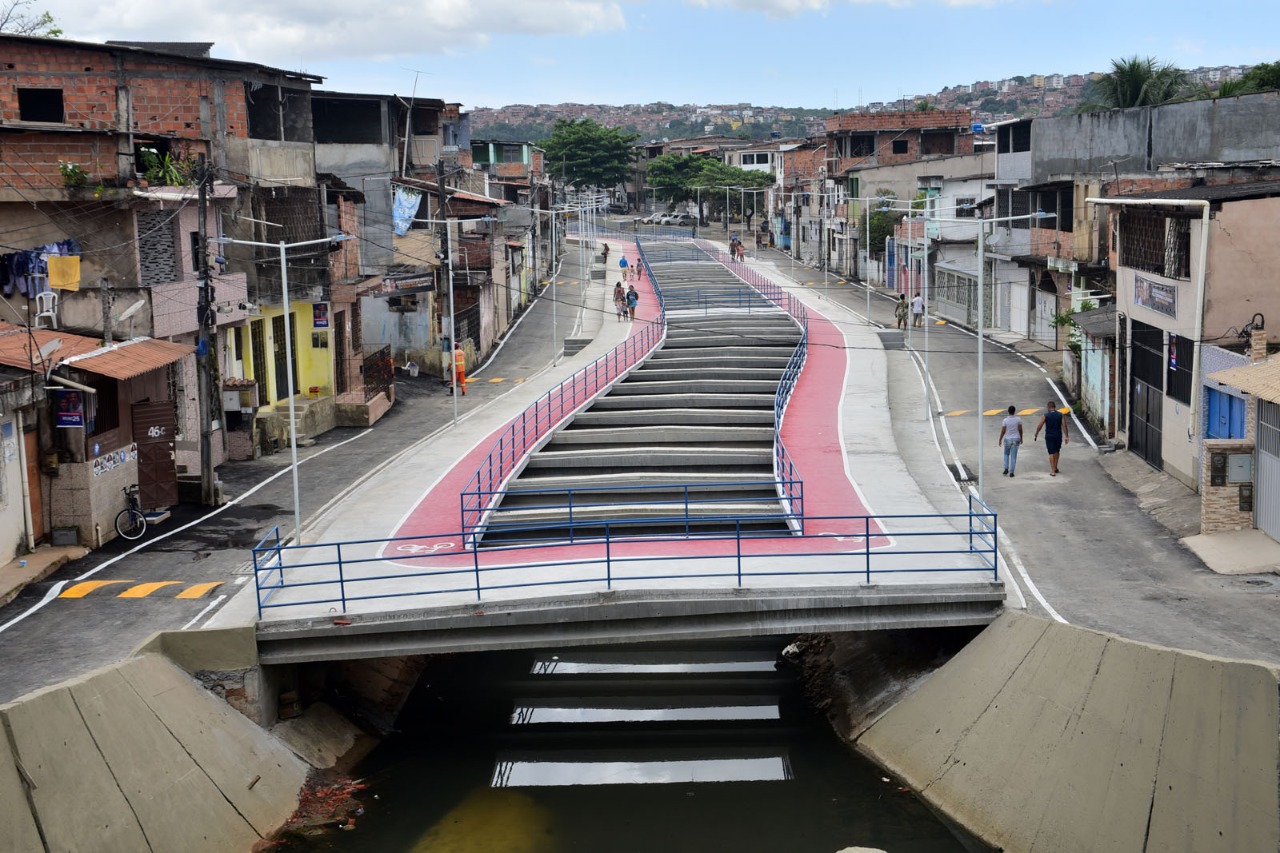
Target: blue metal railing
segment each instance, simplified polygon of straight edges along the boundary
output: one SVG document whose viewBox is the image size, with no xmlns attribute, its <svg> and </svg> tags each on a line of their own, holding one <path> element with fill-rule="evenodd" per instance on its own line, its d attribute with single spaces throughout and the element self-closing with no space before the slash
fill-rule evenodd
<svg viewBox="0 0 1280 853">
<path fill-rule="evenodd" d="M 739 517 L 721 519 L 734 527 L 732 533 L 636 537 L 625 534 L 626 524 L 606 523 L 597 538 L 555 546 L 552 555 L 530 550 L 527 544 L 478 548 L 467 532 L 283 546 L 275 530 L 253 551 L 259 617 L 271 609 L 336 605 L 344 614 L 352 604 L 466 593 L 482 601 L 485 594 L 568 586 L 609 589 L 632 582 L 651 585 L 653 581 L 730 580 L 739 588 L 754 580 L 846 578 L 871 585 L 877 576 L 973 573 L 998 582 L 997 518 L 993 512 L 971 496 L 967 514 L 811 517 L 808 521 L 843 530 L 838 540 L 831 532 L 781 537 L 743 530 L 747 521 Z M 674 554 L 663 543 L 718 543 L 721 547 Z M 527 559 L 504 562 L 504 553 Z M 813 557 L 814 568 L 805 568 L 803 558 Z M 409 563 L 408 572 L 395 563 Z M 685 571 L 671 571 L 678 563 Z"/>
<path fill-rule="evenodd" d="M 782 438 L 782 428 L 786 409 L 808 355 L 809 318 L 807 308 L 798 300 L 773 281 L 705 241 L 694 241 L 696 245 L 716 261 L 723 265 L 770 302 L 790 315 L 801 328 L 801 338 L 788 362 L 775 393 L 774 418 L 775 443 L 774 454 L 774 476 L 779 485 L 780 496 L 792 516 L 797 519 L 800 533 L 804 532 L 803 482 Z"/>
</svg>

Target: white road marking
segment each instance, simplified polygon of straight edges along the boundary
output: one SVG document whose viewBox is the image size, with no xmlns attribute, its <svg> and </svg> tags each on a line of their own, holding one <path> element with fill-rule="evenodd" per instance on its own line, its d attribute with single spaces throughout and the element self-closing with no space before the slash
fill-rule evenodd
<svg viewBox="0 0 1280 853">
<path fill-rule="evenodd" d="M 106 560 L 73 580 L 80 581 L 89 578 L 119 561 L 136 553 L 155 543 L 166 539 L 201 523 L 219 514 L 249 497 L 259 490 L 290 471 L 292 466 L 287 466 L 251 488 L 244 493 L 200 517 L 172 530 L 145 541 L 122 553 Z M 60 581 L 51 588 L 44 598 L 26 611 L 0 626 L 0 633 L 2 633 L 40 610 L 59 595 L 67 581 Z M 350 438 L 324 448 L 300 460 L 298 464 L 301 465 L 330 451 L 361 438 L 371 433 L 373 429 L 367 429 Z"/>
<path fill-rule="evenodd" d="M 180 630 L 187 630 L 191 628 L 207 614 L 218 606 L 226 599 L 227 595 L 221 595 L 211 602 Z"/>
</svg>

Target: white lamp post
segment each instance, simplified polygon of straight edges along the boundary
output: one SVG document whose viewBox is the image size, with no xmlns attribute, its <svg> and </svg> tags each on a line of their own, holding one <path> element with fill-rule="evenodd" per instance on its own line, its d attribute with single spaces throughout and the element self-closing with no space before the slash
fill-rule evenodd
<svg viewBox="0 0 1280 853">
<path fill-rule="evenodd" d="M 291 467 L 294 510 L 294 544 L 301 544 L 300 495 L 298 473 L 295 388 L 293 380 L 294 365 L 293 354 L 291 306 L 288 282 L 287 249 L 330 243 L 350 239 L 351 235 L 338 236 L 290 243 L 283 241 L 273 243 L 232 239 L 224 236 L 207 242 L 271 248 L 278 248 L 280 260 L 287 368 L 286 375 L 290 429 Z"/>
</svg>

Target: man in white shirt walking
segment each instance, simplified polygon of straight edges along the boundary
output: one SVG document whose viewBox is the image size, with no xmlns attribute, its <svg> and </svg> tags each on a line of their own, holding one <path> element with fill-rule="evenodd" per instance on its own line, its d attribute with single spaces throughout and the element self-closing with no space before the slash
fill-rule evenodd
<svg viewBox="0 0 1280 853">
<path fill-rule="evenodd" d="M 1016 406 L 1010 405 L 1007 410 L 1008 414 L 1002 421 L 999 439 L 1003 449 L 1004 469 L 1001 473 L 1011 478 L 1015 477 L 1015 471 L 1018 449 L 1023 439 L 1023 422 L 1016 414 Z"/>
<path fill-rule="evenodd" d="M 913 326 L 918 327 L 923 326 L 924 299 L 918 291 L 912 301 Z"/>
</svg>

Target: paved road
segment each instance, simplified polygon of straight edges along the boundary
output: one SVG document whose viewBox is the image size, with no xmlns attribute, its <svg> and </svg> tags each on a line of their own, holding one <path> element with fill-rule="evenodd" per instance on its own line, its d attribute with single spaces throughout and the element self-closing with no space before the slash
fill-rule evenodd
<svg viewBox="0 0 1280 853">
<path fill-rule="evenodd" d="M 292 529 L 293 507 L 288 452 L 249 462 L 229 463 L 218 469 L 230 504 L 210 515 L 202 507 L 178 506 L 171 520 L 152 528 L 140 543 L 115 541 L 32 585 L 0 611 L 0 703 L 125 657 L 152 633 L 202 623 L 251 579 L 251 548 L 276 524 L 286 532 Z M 371 429 L 335 429 L 319 437 L 315 446 L 299 450 L 300 504 L 304 521 L 345 491 L 379 463 L 452 422 L 453 402 L 439 378 L 424 371 L 418 378 L 397 377 L 397 404 Z M 460 414 L 500 399 L 504 392 L 548 366 L 557 347 L 550 336 L 552 307 L 556 309 L 556 326 L 561 342 L 578 324 L 583 292 L 576 251 L 569 252 L 554 292 L 549 288 L 534 302 L 493 358 L 469 378 L 467 396 L 458 398 Z M 373 508 L 353 508 L 353 512 L 374 512 Z"/>
<path fill-rule="evenodd" d="M 1136 500 L 1104 472 L 1097 453 L 1076 439 L 1064 452 L 1060 477 L 1049 478 L 1042 443 L 1025 445 L 1016 481 L 999 477 L 998 418 L 987 418 L 988 500 L 999 513 L 1003 531 L 1048 606 L 1071 622 L 1161 644 L 1218 654 L 1280 662 L 1280 592 L 1268 577 L 1215 576 L 1138 507 Z M 219 470 L 232 503 L 210 517 L 193 507 L 180 507 L 172 520 L 129 549 L 117 541 L 32 586 L 0 613 L 0 703 L 123 657 L 154 631 L 202 623 L 249 579 L 250 548 L 272 525 L 291 526 L 292 506 L 287 453 L 251 462 L 227 464 Z M 924 336 L 911 333 L 917 359 L 908 351 L 892 352 L 889 361 L 890 401 L 899 447 L 917 481 L 948 489 L 946 433 L 963 463 L 976 469 L 976 415 L 948 417 L 936 413 L 975 409 L 976 339 L 954 326 L 930 328 L 929 365 L 941 404 L 926 407 L 920 377 Z M 336 429 L 300 453 L 302 515 L 309 516 L 346 491 L 373 467 L 451 422 L 453 405 L 438 378 L 425 376 L 397 381 L 397 405 L 371 430 Z M 458 408 L 461 413 L 497 400 L 506 389 L 549 365 L 553 350 L 550 313 L 554 304 L 559 339 L 573 333 L 584 288 L 571 250 L 553 303 L 547 290 L 487 366 L 476 374 Z M 990 342 L 986 351 L 986 407 L 1039 408 L 1049 399 L 1050 386 L 1041 367 Z M 855 312 L 865 311 L 865 290 L 792 264 L 785 254 L 765 251 L 760 256 Z M 892 326 L 892 303 L 880 295 L 873 301 L 873 319 Z M 1031 610 L 1046 613 L 1026 584 L 1021 584 Z M 931 441 L 934 429 L 944 436 L 942 457 Z M 110 581 L 93 589 L 83 585 L 88 581 Z M 83 597 L 53 597 L 74 591 Z M 861 322 L 850 314 L 841 322 Z"/>
<path fill-rule="evenodd" d="M 1038 416 L 1024 416 L 1027 443 L 1022 447 L 1015 480 L 1000 476 L 999 416 L 985 416 L 986 500 L 998 514 L 1005 538 L 1047 604 L 1066 621 L 1152 643 L 1231 657 L 1280 662 L 1280 582 L 1276 575 L 1226 576 L 1215 574 L 1138 506 L 1138 501 L 1103 469 L 1101 454 L 1086 443 L 1071 423 L 1072 442 L 1062 451 L 1060 476 L 1050 478 L 1044 443 L 1032 441 Z M 949 460 L 944 438 L 948 432 L 961 461 L 971 469 L 977 469 L 977 339 L 971 332 L 950 325 L 930 326 L 928 363 L 939 400 L 928 407 Z M 926 409 L 920 389 L 925 335 L 913 328 L 909 343 L 917 352 L 890 352 L 890 402 L 900 449 L 917 481 L 936 480 L 940 459 L 931 437 L 927 446 L 920 440 Z M 1047 372 L 1036 362 L 990 340 L 984 349 L 985 409 L 1042 409 L 1054 395 Z M 836 283 L 837 277 L 801 267 L 794 277 L 826 292 L 831 300 L 865 314 L 865 292 L 860 286 Z M 892 329 L 892 300 L 879 294 L 873 301 L 872 319 Z M 760 255 L 788 272 L 790 260 L 779 251 Z M 1030 611 L 1049 615 L 1023 583 Z M 945 413 L 962 410 L 968 414 L 948 417 Z"/>
</svg>

